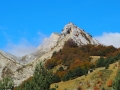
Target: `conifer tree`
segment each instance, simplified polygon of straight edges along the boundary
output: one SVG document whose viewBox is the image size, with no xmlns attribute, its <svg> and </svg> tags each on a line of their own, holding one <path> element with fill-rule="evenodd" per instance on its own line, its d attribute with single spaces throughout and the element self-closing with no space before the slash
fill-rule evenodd
<svg viewBox="0 0 120 90">
<path fill-rule="evenodd" d="M 18 87 L 17 86 L 17 90 L 49 90 L 50 88 L 50 84 L 51 86 L 53 76 L 51 72 L 50 72 L 46 69 L 44 67 L 42 63 L 38 63 L 40 64 L 37 64 L 35 69 L 33 78 L 29 81 L 27 81 L 23 83 Z"/>
<path fill-rule="evenodd" d="M 0 90 L 13 90 L 14 86 L 14 83 L 12 78 L 10 77 L 5 77 L 5 79 L 4 77 L 2 81 L 0 81 Z"/>
</svg>

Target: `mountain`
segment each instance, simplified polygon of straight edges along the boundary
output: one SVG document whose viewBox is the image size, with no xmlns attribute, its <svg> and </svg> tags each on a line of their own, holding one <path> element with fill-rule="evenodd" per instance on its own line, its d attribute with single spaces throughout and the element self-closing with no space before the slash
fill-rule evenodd
<svg viewBox="0 0 120 90">
<path fill-rule="evenodd" d="M 43 56 L 44 56 L 44 54 L 52 50 L 53 51 L 59 51 L 64 45 L 65 41 L 70 40 L 68 39 L 72 39 L 75 43 L 76 42 L 78 46 L 82 45 L 91 44 L 95 45 L 99 45 L 99 42 L 93 38 L 92 37 L 91 35 L 87 33 L 83 30 L 78 27 L 72 23 L 67 23 L 69 24 L 65 25 L 64 29 L 62 30 L 61 34 L 56 33 L 52 33 L 50 37 L 51 38 L 45 38 L 42 44 L 39 46 L 38 47 L 36 52 L 29 55 L 27 55 L 21 58 L 23 59 L 19 60 L 19 63 L 23 64 L 24 65 L 25 65 L 38 59 Z M 52 54 L 53 52 L 50 54 L 50 56 L 47 56 L 50 58 Z M 56 47 L 57 47 L 57 49 L 53 49 Z"/>
<path fill-rule="evenodd" d="M 1 70 L 0 75 L 1 77 L 5 71 L 12 71 L 10 72 L 12 77 L 13 77 L 15 83 L 18 85 L 23 81 L 33 75 L 34 70 L 37 63 L 41 61 L 45 62 L 47 60 L 51 58 L 54 52 L 58 52 L 61 48 L 62 49 L 66 41 L 69 41 L 67 40 L 71 39 L 79 46 L 88 44 L 99 45 L 99 42 L 93 38 L 92 37 L 91 35 L 87 33 L 83 30 L 78 27 L 72 23 L 68 23 L 63 29 L 61 33 L 62 34 L 52 33 L 50 37 L 51 38 L 46 38 L 40 46 L 38 46 L 37 51 L 34 53 L 27 55 L 23 57 L 19 58 L 15 56 L 1 52 L 0 53 L 0 58 L 1 66 L 0 64 L 1 68 L 0 66 Z M 7 70 L 6 68 L 7 66 Z"/>
</svg>

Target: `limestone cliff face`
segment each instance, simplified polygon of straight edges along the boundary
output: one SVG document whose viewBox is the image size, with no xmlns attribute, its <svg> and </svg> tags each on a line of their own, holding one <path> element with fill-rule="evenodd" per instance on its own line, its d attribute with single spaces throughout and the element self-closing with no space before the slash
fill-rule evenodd
<svg viewBox="0 0 120 90">
<path fill-rule="evenodd" d="M 23 65 L 21 65 L 17 62 L 15 61 L 14 57 L 1 51 L 0 52 L 0 79 L 1 79 L 6 76 L 12 76 L 13 78 L 14 75 L 14 71 L 15 73 L 17 69 L 22 66 Z"/>
<path fill-rule="evenodd" d="M 69 34 L 71 39 L 75 41 L 79 46 L 81 45 L 90 44 L 97 45 L 100 43 L 98 41 L 93 38 L 92 37 L 91 35 L 87 33 L 83 30 L 78 27 L 72 23 L 70 23 L 66 25 L 65 26 L 62 32 L 62 36 L 61 36 L 60 40 L 64 38 L 67 34 Z"/>
<path fill-rule="evenodd" d="M 40 46 L 39 45 L 36 52 L 25 56 L 20 58 L 18 58 L 9 54 L 3 53 L 1 50 L 0 55 L 0 79 L 4 78 L 3 77 L 3 76 L 8 75 L 12 76 L 16 85 L 19 85 L 20 83 L 28 78 L 33 75 L 36 64 L 40 62 L 44 62 L 48 59 L 52 57 L 53 52 L 56 52 L 63 48 L 64 45 L 67 40 L 71 39 L 76 42 L 78 46 L 84 45 L 87 44 L 99 45 L 99 42 L 93 38 L 92 37 L 92 36 L 87 33 L 83 30 L 78 27 L 72 23 L 68 23 L 63 29 L 61 33 L 62 34 L 52 33 L 50 37 L 51 38 L 46 38 Z"/>
</svg>

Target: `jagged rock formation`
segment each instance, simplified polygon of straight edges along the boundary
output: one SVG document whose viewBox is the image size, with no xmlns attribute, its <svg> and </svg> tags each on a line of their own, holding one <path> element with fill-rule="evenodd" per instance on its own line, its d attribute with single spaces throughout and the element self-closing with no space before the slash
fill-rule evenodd
<svg viewBox="0 0 120 90">
<path fill-rule="evenodd" d="M 70 24 L 67 24 L 64 28 L 62 32 L 62 36 L 61 36 L 60 40 L 64 38 L 67 34 L 69 34 L 71 39 L 73 39 L 79 46 L 82 45 L 89 44 L 98 45 L 99 44 L 98 41 L 93 38 L 92 37 L 91 35 L 87 33 L 83 30 L 76 26 L 72 23 L 68 23 Z"/>
<path fill-rule="evenodd" d="M 96 40 L 92 38 L 92 36 L 87 33 L 83 30 L 74 25 L 75 24 L 70 23 L 66 25 L 65 26 L 61 34 L 53 33 L 51 34 L 50 38 L 46 38 L 42 44 L 38 47 L 36 52 L 29 55 L 27 55 L 21 58 L 18 58 L 9 54 L 4 53 L 3 55 L 3 52 L 0 52 L 0 74 L 1 78 L 7 74 L 12 76 L 16 85 L 18 85 L 23 81 L 33 75 L 34 70 L 37 63 L 41 61 L 45 62 L 47 59 L 51 58 L 51 57 L 53 53 L 58 51 L 63 48 L 64 45 L 67 40 L 71 39 L 76 42 L 78 46 L 84 45 L 87 44 L 99 45 L 99 42 Z"/>
</svg>

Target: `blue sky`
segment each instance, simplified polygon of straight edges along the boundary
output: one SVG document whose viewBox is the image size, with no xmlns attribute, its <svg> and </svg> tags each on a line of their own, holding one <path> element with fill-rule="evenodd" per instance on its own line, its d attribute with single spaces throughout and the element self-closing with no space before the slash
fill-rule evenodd
<svg viewBox="0 0 120 90">
<path fill-rule="evenodd" d="M 31 49 L 30 51 L 38 46 L 42 41 L 45 37 L 49 37 L 52 32 L 56 32 L 60 33 L 65 24 L 72 22 L 89 33 L 94 37 L 102 42 L 108 44 L 105 42 L 109 41 L 109 44 L 114 43 L 115 39 L 118 46 L 120 39 L 120 0 L 0 0 L 0 49 L 9 52 L 13 54 L 15 53 L 15 50 L 18 50 L 22 49 L 26 50 Z M 112 38 L 113 40 L 114 41 L 110 42 Z M 12 50 L 14 50 L 14 53 L 13 52 Z"/>
</svg>

